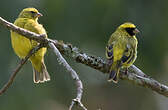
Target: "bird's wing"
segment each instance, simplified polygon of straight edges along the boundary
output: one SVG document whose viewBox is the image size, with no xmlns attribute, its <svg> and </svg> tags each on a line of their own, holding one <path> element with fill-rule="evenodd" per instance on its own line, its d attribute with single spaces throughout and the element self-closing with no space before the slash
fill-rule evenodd
<svg viewBox="0 0 168 110">
<path fill-rule="evenodd" d="M 115 36 L 117 36 L 116 33 L 113 33 L 110 38 L 108 42 L 108 45 L 106 47 L 106 58 L 109 60 L 113 60 L 114 56 L 114 47 L 117 43 L 119 39 L 120 38 Z"/>
<path fill-rule="evenodd" d="M 114 43 L 110 43 L 112 44 L 108 44 L 106 47 L 106 55 L 107 59 L 112 60 L 113 60 L 113 49 Z"/>
<path fill-rule="evenodd" d="M 45 30 L 42 25 L 37 23 L 36 21 L 32 20 L 28 20 L 26 24 L 24 25 L 24 29 L 26 29 L 30 31 L 34 32 L 38 34 L 46 34 L 47 35 Z M 35 45 L 36 47 L 38 43 L 37 42 L 32 40 L 31 42 L 34 48 Z"/>
<path fill-rule="evenodd" d="M 126 46 L 126 50 L 125 50 L 121 59 L 121 63 L 125 63 L 128 64 L 133 60 L 135 56 L 134 52 L 134 48 L 133 50 L 132 48 L 128 43 Z"/>
</svg>

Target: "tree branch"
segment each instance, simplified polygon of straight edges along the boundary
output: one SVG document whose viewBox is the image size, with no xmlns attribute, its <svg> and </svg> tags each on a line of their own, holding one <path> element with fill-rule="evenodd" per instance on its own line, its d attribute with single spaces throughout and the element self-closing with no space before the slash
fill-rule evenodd
<svg viewBox="0 0 168 110">
<path fill-rule="evenodd" d="M 22 67 L 31 56 L 42 47 L 42 45 L 38 45 L 38 46 L 32 49 L 25 58 L 20 61 L 20 62 L 11 75 L 7 83 L 2 87 L 0 91 L 0 95 L 1 95 L 6 92 L 6 91 L 10 86 L 13 82 L 15 77 L 16 77 L 17 73 L 19 72 Z"/>
<path fill-rule="evenodd" d="M 46 35 L 40 35 L 26 30 L 18 27 L 11 23 L 7 21 L 0 17 L 0 24 L 1 24 L 9 29 L 18 33 L 22 35 L 31 40 L 34 40 L 38 42 L 44 46 L 48 46 L 52 49 L 53 49 L 54 52 L 58 58 L 60 63 L 62 63 L 65 68 L 70 72 L 73 79 L 74 81 L 75 79 L 75 83 L 77 87 L 77 97 L 74 99 L 73 99 L 71 104 L 69 108 L 69 110 L 71 110 L 74 105 L 74 104 L 78 104 L 83 110 L 87 110 L 83 104 L 82 104 L 81 100 L 83 92 L 83 86 L 82 82 L 79 78 L 77 74 L 66 61 L 62 56 L 61 54 L 55 45 L 53 44 L 56 42 L 50 39 L 46 39 L 45 36 Z M 6 89 L 12 84 L 14 77 L 15 77 L 17 72 L 13 74 L 10 79 L 13 79 L 6 85 L 4 90 L 8 90 Z M 19 71 L 21 67 L 19 65 L 18 69 Z M 25 59 L 24 63 L 26 62 L 28 58 L 26 59 Z"/>
<path fill-rule="evenodd" d="M 84 64 L 104 73 L 108 73 L 109 69 L 109 67 L 108 63 L 104 59 L 100 57 L 90 56 L 85 53 L 84 53 L 77 48 L 72 46 L 71 44 L 66 44 L 61 41 L 54 40 L 48 39 L 43 38 L 45 37 L 39 37 L 45 35 L 39 35 L 29 31 L 19 28 L 11 23 L 10 23 L 6 21 L 0 17 L 0 24 L 8 28 L 9 29 L 27 37 L 28 39 L 32 39 L 38 42 L 47 44 L 45 45 L 49 47 L 49 43 L 54 43 L 55 45 L 61 53 L 73 59 L 77 62 Z M 167 86 L 162 84 L 148 76 L 135 66 L 134 65 L 130 67 L 128 71 L 128 74 L 124 74 L 124 73 L 121 69 L 120 74 L 120 79 L 125 80 L 127 80 L 136 84 L 140 86 L 148 88 L 164 96 L 168 97 L 168 88 Z"/>
<path fill-rule="evenodd" d="M 40 35 L 30 31 L 28 31 L 22 28 L 20 28 L 11 23 L 7 21 L 1 17 L 0 18 L 0 24 L 9 29 L 22 35 L 31 40 L 34 40 L 41 43 L 46 42 L 47 42 L 45 38 L 44 40 L 45 36 L 44 34 Z"/>
<path fill-rule="evenodd" d="M 69 110 L 71 110 L 75 103 L 81 105 L 79 106 L 83 108 L 83 110 L 87 110 L 85 106 L 84 108 L 84 106 L 81 102 L 82 95 L 83 91 L 83 86 L 82 82 L 79 78 L 77 74 L 66 61 L 62 56 L 58 49 L 56 47 L 53 43 L 49 43 L 50 48 L 53 49 L 54 53 L 55 53 L 59 60 L 59 64 L 60 62 L 70 73 L 73 79 L 74 81 L 75 79 L 75 83 L 77 87 L 77 95 L 75 99 L 73 99 L 71 104 L 69 108 Z"/>
<path fill-rule="evenodd" d="M 67 56 L 75 60 L 76 62 L 84 64 L 104 73 L 109 73 L 109 69 L 110 67 L 107 62 L 108 61 L 103 60 L 103 58 L 99 57 L 90 56 L 85 53 L 84 53 L 76 47 L 74 47 L 70 44 L 66 44 L 61 41 L 62 42 L 59 42 L 55 40 L 55 44 L 60 51 L 61 52 Z M 168 97 L 168 87 L 165 85 L 160 83 L 152 78 L 148 76 L 139 69 L 134 65 L 132 65 L 128 70 L 128 74 L 124 74 L 126 73 L 122 70 L 120 72 L 120 79 L 125 80 L 127 80 L 131 82 L 140 86 L 145 87 L 151 89 L 156 92 L 164 96 Z"/>
</svg>

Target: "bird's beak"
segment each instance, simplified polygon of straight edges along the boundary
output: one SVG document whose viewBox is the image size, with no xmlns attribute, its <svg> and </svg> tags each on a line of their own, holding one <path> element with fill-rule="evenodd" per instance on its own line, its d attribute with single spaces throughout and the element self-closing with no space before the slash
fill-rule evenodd
<svg viewBox="0 0 168 110">
<path fill-rule="evenodd" d="M 136 27 L 135 30 L 133 32 L 136 34 L 140 32 Z"/>
<path fill-rule="evenodd" d="M 42 14 L 38 12 L 38 14 L 37 12 L 35 16 L 38 17 L 44 16 Z"/>
</svg>

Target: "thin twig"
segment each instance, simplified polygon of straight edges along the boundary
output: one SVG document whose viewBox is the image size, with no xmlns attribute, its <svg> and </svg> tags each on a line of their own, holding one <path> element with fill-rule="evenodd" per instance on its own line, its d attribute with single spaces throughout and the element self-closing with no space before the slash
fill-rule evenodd
<svg viewBox="0 0 168 110">
<path fill-rule="evenodd" d="M 22 67 L 31 56 L 43 46 L 41 45 L 39 45 L 37 46 L 31 50 L 25 58 L 20 61 L 20 62 L 12 73 L 7 83 L 2 87 L 0 91 L 0 95 L 1 95 L 6 92 L 6 90 L 10 87 L 13 82 L 15 77 L 16 77 L 17 73 L 19 72 Z"/>
<path fill-rule="evenodd" d="M 53 49 L 54 52 L 58 58 L 59 62 L 60 63 L 69 71 L 73 79 L 74 81 L 75 79 L 75 83 L 77 87 L 77 95 L 75 99 L 73 99 L 71 104 L 69 108 L 69 110 L 71 110 L 74 104 L 80 104 L 78 105 L 84 109 L 82 110 L 87 110 L 86 107 L 85 108 L 81 101 L 83 90 L 83 85 L 80 79 L 79 78 L 79 77 L 76 72 L 77 71 L 74 71 L 64 58 L 62 56 L 58 49 L 57 49 L 53 43 L 49 43 L 49 47 L 52 49 Z"/>
</svg>

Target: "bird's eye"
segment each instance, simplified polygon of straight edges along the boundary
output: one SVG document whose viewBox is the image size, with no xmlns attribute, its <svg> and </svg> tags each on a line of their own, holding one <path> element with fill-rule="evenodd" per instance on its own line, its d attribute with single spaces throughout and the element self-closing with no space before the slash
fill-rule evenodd
<svg viewBox="0 0 168 110">
<path fill-rule="evenodd" d="M 130 36 L 134 36 L 136 34 L 134 32 L 135 28 L 125 28 L 125 29 Z"/>
<path fill-rule="evenodd" d="M 33 14 L 37 12 L 31 11 L 29 11 Z"/>
</svg>

